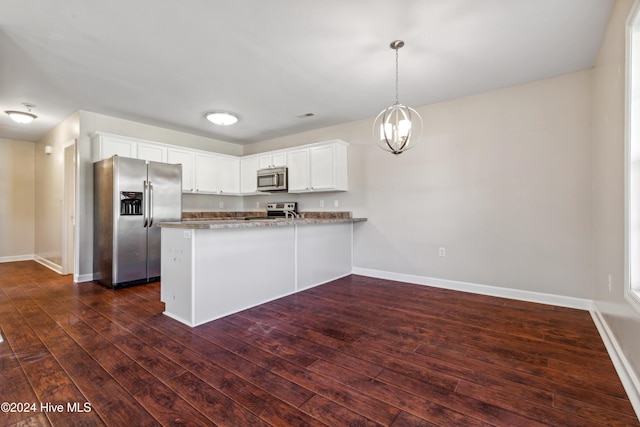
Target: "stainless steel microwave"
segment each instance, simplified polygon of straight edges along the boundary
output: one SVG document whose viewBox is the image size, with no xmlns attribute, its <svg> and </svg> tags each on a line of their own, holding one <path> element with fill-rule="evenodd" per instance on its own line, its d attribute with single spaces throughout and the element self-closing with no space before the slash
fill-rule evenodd
<svg viewBox="0 0 640 427">
<path fill-rule="evenodd" d="M 282 191 L 287 191 L 288 185 L 288 172 L 286 167 L 276 167 L 272 168 L 261 169 L 257 171 L 257 191 L 273 192 Z"/>
</svg>

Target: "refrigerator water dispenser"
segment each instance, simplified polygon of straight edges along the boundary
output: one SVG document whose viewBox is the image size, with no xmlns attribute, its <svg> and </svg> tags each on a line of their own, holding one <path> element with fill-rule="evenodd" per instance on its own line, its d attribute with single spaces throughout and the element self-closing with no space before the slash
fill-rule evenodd
<svg viewBox="0 0 640 427">
<path fill-rule="evenodd" d="M 138 192 L 120 191 L 120 215 L 142 215 L 142 192 Z"/>
</svg>

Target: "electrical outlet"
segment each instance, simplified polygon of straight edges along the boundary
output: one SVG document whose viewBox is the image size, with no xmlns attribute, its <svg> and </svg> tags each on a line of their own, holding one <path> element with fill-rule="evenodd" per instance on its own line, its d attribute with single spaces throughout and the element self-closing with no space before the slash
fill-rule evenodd
<svg viewBox="0 0 640 427">
<path fill-rule="evenodd" d="M 324 205 L 324 200 L 320 200 L 319 204 L 320 208 L 324 208 L 325 204 Z"/>
<path fill-rule="evenodd" d="M 259 209 L 260 207 L 260 202 L 256 202 L 256 208 Z"/>
<path fill-rule="evenodd" d="M 610 273 L 608 276 L 608 291 L 611 292 L 612 290 L 612 277 Z"/>
<path fill-rule="evenodd" d="M 442 257 L 446 256 L 446 251 L 444 247 L 440 247 L 442 248 L 439 248 L 439 256 Z"/>
<path fill-rule="evenodd" d="M 334 208 L 338 208 L 339 206 L 339 202 L 336 198 L 336 200 L 334 200 Z"/>
<path fill-rule="evenodd" d="M 222 209 L 224 208 L 224 203 L 225 202 L 221 201 L 219 203 L 219 208 Z"/>
</svg>

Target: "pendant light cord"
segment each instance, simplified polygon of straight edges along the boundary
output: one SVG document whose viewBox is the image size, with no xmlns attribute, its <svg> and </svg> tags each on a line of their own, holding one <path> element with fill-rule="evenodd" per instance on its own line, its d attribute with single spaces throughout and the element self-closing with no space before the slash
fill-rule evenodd
<svg viewBox="0 0 640 427">
<path fill-rule="evenodd" d="M 395 48 L 396 64 L 396 82 L 395 80 L 396 86 L 396 104 L 399 104 L 398 86 L 399 84 L 399 70 L 398 72 L 399 66 L 398 67 L 399 60 L 398 62 L 399 55 L 399 51 L 398 53 L 399 48 Z"/>
</svg>

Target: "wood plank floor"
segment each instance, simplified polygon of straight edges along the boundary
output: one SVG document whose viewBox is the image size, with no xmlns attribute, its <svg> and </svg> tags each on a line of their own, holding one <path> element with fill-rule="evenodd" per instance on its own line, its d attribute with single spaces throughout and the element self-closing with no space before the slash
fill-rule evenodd
<svg viewBox="0 0 640 427">
<path fill-rule="evenodd" d="M 588 312 L 367 278 L 352 276 L 191 329 L 163 315 L 158 283 L 113 291 L 91 283 L 74 284 L 69 276 L 60 276 L 33 262 L 0 263 L 0 330 L 5 340 L 0 345 L 0 401 L 34 405 L 29 412 L 0 412 L 0 425 L 77 425 L 140 426 L 163 425 L 294 426 L 339 425 L 362 426 L 478 426 L 569 426 L 640 425 Z"/>
</svg>

